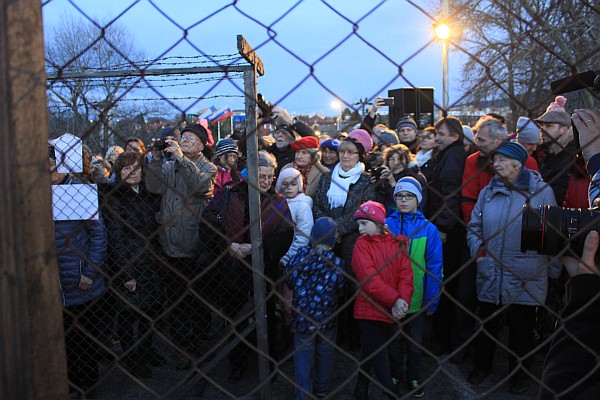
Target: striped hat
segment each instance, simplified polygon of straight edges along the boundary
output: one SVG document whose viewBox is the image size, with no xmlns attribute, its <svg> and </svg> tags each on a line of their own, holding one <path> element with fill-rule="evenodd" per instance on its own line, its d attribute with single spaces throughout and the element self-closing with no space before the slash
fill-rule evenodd
<svg viewBox="0 0 600 400">
<path fill-rule="evenodd" d="M 217 144 L 216 149 L 216 157 L 219 157 L 224 154 L 231 153 L 239 154 L 238 148 L 237 147 L 233 139 L 229 138 L 225 138 L 220 140 Z"/>
<path fill-rule="evenodd" d="M 394 191 L 394 196 L 399 192 L 403 191 L 414 194 L 417 199 L 417 203 L 420 204 L 422 200 L 422 189 L 421 185 L 418 180 L 412 177 L 405 177 L 397 181 Z"/>
</svg>

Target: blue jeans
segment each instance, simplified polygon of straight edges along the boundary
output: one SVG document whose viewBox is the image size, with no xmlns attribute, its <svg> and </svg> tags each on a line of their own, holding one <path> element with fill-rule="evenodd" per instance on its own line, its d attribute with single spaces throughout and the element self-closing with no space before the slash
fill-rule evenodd
<svg viewBox="0 0 600 400">
<path fill-rule="evenodd" d="M 402 325 L 402 329 L 403 333 L 398 333 L 397 337 L 390 343 L 389 350 L 390 368 L 392 377 L 401 382 L 403 378 L 404 363 L 403 350 L 404 344 L 406 344 L 407 355 L 406 364 L 407 380 L 409 381 L 417 379 L 421 380 L 422 349 L 424 328 L 426 315 L 424 310 L 417 313 L 409 314 Z"/>
<path fill-rule="evenodd" d="M 294 338 L 295 353 L 294 358 L 295 367 L 296 399 L 311 398 L 308 394 L 312 393 L 311 373 L 313 361 L 315 361 L 315 392 L 322 393 L 327 393 L 329 389 L 329 383 L 333 365 L 335 350 L 335 343 L 337 331 L 337 323 L 332 329 L 325 331 L 319 331 L 312 333 L 295 333 Z"/>
</svg>

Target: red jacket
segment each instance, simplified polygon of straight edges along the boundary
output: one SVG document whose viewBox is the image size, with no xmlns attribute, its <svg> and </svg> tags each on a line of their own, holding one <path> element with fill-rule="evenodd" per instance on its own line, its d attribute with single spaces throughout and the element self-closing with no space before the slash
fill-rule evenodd
<svg viewBox="0 0 600 400">
<path fill-rule="evenodd" d="M 477 152 L 467 157 L 463 174 L 461 194 L 461 210 L 462 216 L 466 224 L 470 222 L 471 213 L 477 201 L 480 191 L 489 184 L 494 175 L 493 169 L 490 164 L 488 170 L 486 165 L 477 164 L 481 152 Z M 534 157 L 528 156 L 525 165 L 527 169 L 539 171 L 538 165 Z M 488 162 L 482 157 L 479 162 Z"/>
<path fill-rule="evenodd" d="M 391 233 L 381 235 L 363 235 L 357 239 L 352 256 L 352 267 L 360 285 L 360 290 L 354 304 L 354 318 L 359 319 L 380 321 L 388 323 L 395 322 L 387 315 L 391 315 L 391 310 L 396 301 L 401 297 L 410 307 L 410 302 L 413 292 L 413 273 L 407 250 L 408 239 L 403 236 L 394 237 Z"/>
</svg>

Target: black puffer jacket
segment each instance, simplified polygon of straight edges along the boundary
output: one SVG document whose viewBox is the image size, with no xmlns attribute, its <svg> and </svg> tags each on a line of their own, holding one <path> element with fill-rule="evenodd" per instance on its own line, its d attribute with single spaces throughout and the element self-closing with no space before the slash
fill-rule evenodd
<svg viewBox="0 0 600 400">
<path fill-rule="evenodd" d="M 466 158 L 466 154 L 463 147 L 462 141 L 458 140 L 436 155 L 432 179 L 428 188 L 428 202 L 426 208 L 425 216 L 438 227 L 441 232 L 447 233 L 453 230 L 461 220 L 461 191 L 462 179 Z"/>
</svg>

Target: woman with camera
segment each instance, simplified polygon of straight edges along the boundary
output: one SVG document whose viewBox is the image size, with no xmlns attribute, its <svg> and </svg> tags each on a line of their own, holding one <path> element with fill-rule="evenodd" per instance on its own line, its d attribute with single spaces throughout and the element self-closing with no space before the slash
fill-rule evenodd
<svg viewBox="0 0 600 400">
<path fill-rule="evenodd" d="M 419 205 L 422 211 L 425 204 L 427 204 L 427 182 L 424 176 L 420 172 L 414 156 L 410 151 L 408 147 L 402 144 L 396 144 L 386 148 L 383 153 L 384 162 L 382 166 L 371 171 L 371 181 L 374 185 L 376 196 L 376 201 L 386 206 L 386 215 L 389 216 L 397 209 L 395 200 L 393 194 L 397 181 L 408 176 L 417 179 L 423 189 L 423 199 Z"/>
<path fill-rule="evenodd" d="M 491 372 L 496 342 L 492 337 L 497 336 L 504 313 L 509 330 L 508 350 L 509 354 L 509 371 L 512 375 L 510 391 L 515 394 L 524 394 L 530 388 L 531 358 L 526 356 L 534 349 L 534 330 L 537 307 L 544 305 L 548 287 L 548 275 L 556 277 L 560 274 L 560 265 L 551 263 L 550 257 L 538 254 L 534 251 L 521 252 L 521 233 L 523 208 L 526 204 L 535 209 L 541 206 L 556 206 L 556 201 L 552 189 L 541 178 L 538 172 L 523 167 L 528 156 L 526 149 L 516 142 L 508 142 L 499 147 L 492 156 L 495 175 L 490 182 L 480 193 L 469 223 L 467 237 L 471 256 L 477 260 L 477 296 L 480 302 L 478 317 L 482 321 L 484 330 L 475 338 L 475 350 L 474 367 L 468 377 L 470 384 L 479 385 Z"/>
</svg>

